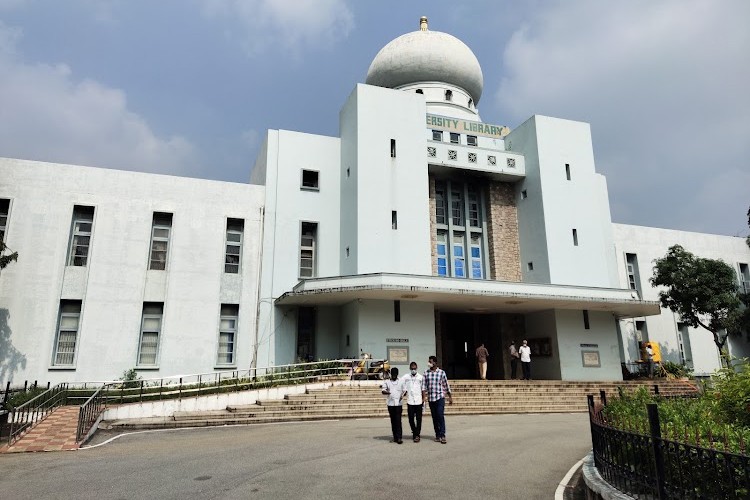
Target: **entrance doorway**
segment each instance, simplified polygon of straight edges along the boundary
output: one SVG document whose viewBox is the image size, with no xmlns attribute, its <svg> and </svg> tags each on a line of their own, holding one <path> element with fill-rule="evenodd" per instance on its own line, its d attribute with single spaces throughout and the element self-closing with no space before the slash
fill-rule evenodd
<svg viewBox="0 0 750 500">
<path fill-rule="evenodd" d="M 483 342 L 489 353 L 487 375 L 488 380 L 510 379 L 510 361 L 507 352 L 511 340 L 518 342 L 524 337 L 525 323 L 522 314 L 491 314 L 439 313 L 439 335 L 442 359 L 440 361 L 449 378 L 458 379 L 479 379 L 478 365 L 475 354 L 476 348 Z"/>
<path fill-rule="evenodd" d="M 441 328 L 442 366 L 449 378 L 456 379 L 479 379 L 477 360 L 475 354 L 477 347 L 483 342 L 489 353 L 487 379 L 504 379 L 504 373 L 502 359 L 503 355 L 501 339 L 501 323 L 499 314 L 464 314 L 442 313 L 440 322 Z"/>
</svg>

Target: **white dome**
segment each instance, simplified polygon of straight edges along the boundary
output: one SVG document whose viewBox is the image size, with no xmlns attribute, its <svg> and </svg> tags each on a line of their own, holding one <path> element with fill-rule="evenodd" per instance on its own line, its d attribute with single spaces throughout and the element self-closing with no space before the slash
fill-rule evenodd
<svg viewBox="0 0 750 500">
<path fill-rule="evenodd" d="M 370 65 L 366 80 L 367 84 L 391 88 L 396 88 L 406 85 L 421 82 L 441 82 L 460 87 L 470 94 L 475 104 L 479 102 L 483 87 L 483 77 L 480 65 L 475 55 L 463 42 L 450 34 L 426 30 L 426 19 L 423 17 L 423 30 L 407 33 L 393 40 L 380 50 Z"/>
</svg>

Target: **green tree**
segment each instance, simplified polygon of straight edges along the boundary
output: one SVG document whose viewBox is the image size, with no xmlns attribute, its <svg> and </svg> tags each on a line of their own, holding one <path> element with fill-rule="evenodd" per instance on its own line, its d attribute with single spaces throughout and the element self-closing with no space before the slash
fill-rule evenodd
<svg viewBox="0 0 750 500">
<path fill-rule="evenodd" d="M 0 269 L 4 269 L 6 267 L 12 262 L 17 261 L 18 253 L 14 252 L 5 256 L 6 250 L 9 250 L 3 241 L 0 238 Z"/>
<path fill-rule="evenodd" d="M 667 255 L 654 261 L 654 274 L 650 279 L 651 285 L 665 287 L 659 294 L 661 305 L 679 314 L 681 320 L 693 327 L 702 327 L 710 332 L 725 364 L 728 364 L 728 355 L 724 348 L 729 334 L 737 331 L 739 314 L 741 306 L 735 272 L 732 267 L 720 260 L 702 258 L 696 256 L 679 245 L 674 245 L 668 249 Z"/>
</svg>

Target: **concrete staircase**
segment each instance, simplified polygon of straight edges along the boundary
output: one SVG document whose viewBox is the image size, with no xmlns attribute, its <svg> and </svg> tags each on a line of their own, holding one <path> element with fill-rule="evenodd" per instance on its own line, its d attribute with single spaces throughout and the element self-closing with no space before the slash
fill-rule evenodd
<svg viewBox="0 0 750 500">
<path fill-rule="evenodd" d="M 262 400 L 253 405 L 230 406 L 223 410 L 190 412 L 177 412 L 170 418 L 139 419 L 103 422 L 100 428 L 127 430 L 136 429 L 189 427 L 338 419 L 387 417 L 387 410 L 377 382 L 360 384 L 335 386 L 321 390 L 310 390 L 303 394 L 287 395 L 283 400 Z M 550 413 L 585 412 L 587 408 L 587 394 L 594 394 L 598 402 L 601 389 L 605 391 L 608 398 L 617 396 L 619 386 L 628 391 L 644 386 L 654 393 L 657 384 L 661 395 L 676 395 L 695 394 L 698 390 L 692 382 L 677 380 L 596 382 L 534 381 L 486 381 L 460 380 L 451 382 L 454 404 L 446 406 L 446 415 L 465 415 L 515 413 Z"/>
</svg>

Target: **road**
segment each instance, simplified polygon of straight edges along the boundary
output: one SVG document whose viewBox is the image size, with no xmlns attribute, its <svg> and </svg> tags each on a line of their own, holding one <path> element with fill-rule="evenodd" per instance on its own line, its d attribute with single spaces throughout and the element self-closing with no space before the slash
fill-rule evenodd
<svg viewBox="0 0 750 500">
<path fill-rule="evenodd" d="M 585 414 L 448 416 L 447 420 L 447 444 L 434 443 L 430 417 L 424 420 L 423 439 L 419 444 L 406 439 L 401 446 L 390 442 L 390 427 L 387 419 L 352 420 L 146 432 L 124 435 L 101 446 L 69 452 L 0 455 L 0 497 L 11 499 L 194 499 L 301 498 L 305 500 L 339 498 L 405 498 L 412 499 L 452 498 L 553 499 L 556 487 L 569 469 L 591 449 L 588 419 Z M 94 439 L 95 444 L 115 435 L 99 434 Z M 409 427 L 404 416 L 405 431 Z"/>
</svg>

